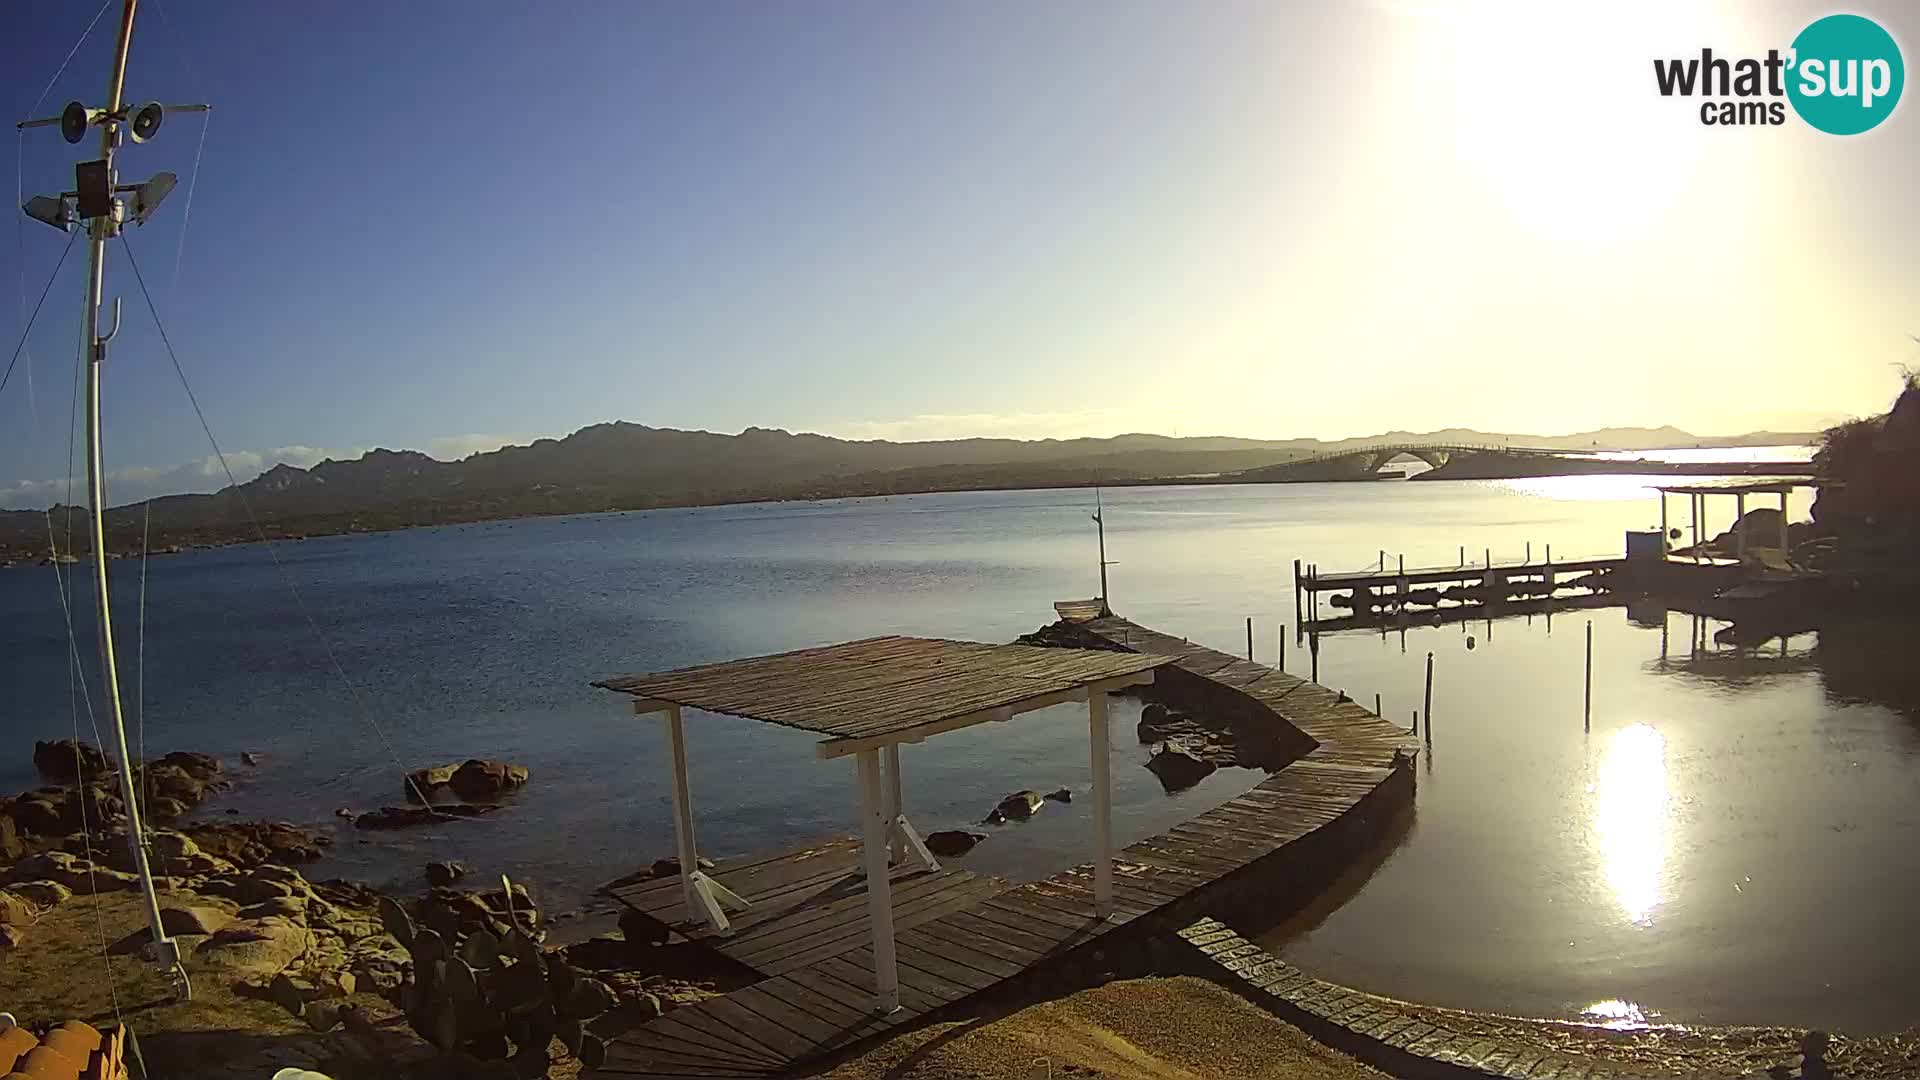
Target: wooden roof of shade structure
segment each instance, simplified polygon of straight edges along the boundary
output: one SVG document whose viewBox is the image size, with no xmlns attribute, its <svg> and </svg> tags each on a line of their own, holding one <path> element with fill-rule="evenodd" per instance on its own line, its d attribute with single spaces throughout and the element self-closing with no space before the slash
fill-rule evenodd
<svg viewBox="0 0 1920 1080">
<path fill-rule="evenodd" d="M 855 755 L 863 825 L 862 858 L 872 941 L 876 1009 L 884 1016 L 900 1007 L 889 865 L 905 860 L 937 873 L 940 865 L 906 817 L 899 744 L 1068 701 L 1086 701 L 1092 775 L 1095 903 L 1102 916 L 1114 910 L 1108 691 L 1154 681 L 1154 669 L 1174 663 L 1172 656 L 890 636 L 651 674 L 614 676 L 593 685 L 633 696 L 636 714 L 664 713 L 684 904 L 718 934 L 732 933 L 731 912 L 751 911 L 753 904 L 699 869 L 682 720 L 683 707 L 728 714 L 794 727 L 827 736 L 817 747 L 820 758 Z"/>
<path fill-rule="evenodd" d="M 1711 481 L 1698 481 L 1672 484 L 1654 485 L 1656 491 L 1669 494 L 1724 494 L 1729 495 L 1775 493 L 1788 493 L 1796 489 L 1818 486 L 1812 477 L 1758 477 Z"/>
<path fill-rule="evenodd" d="M 907 742 L 1082 697 L 1088 688 L 1112 689 L 1151 681 L 1150 671 L 1169 662 L 1167 657 L 1109 651 L 994 644 L 888 635 L 773 655 L 652 673 L 612 676 L 593 685 L 636 697 L 636 711 L 662 711 L 673 705 L 744 717 L 826 735 L 818 754 L 825 759 L 882 746 Z"/>
</svg>

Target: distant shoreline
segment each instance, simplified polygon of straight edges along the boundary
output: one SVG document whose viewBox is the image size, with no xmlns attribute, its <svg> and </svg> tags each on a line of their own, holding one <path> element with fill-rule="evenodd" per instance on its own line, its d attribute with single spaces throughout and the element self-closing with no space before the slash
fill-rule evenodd
<svg viewBox="0 0 1920 1080">
<path fill-rule="evenodd" d="M 1260 486 L 1274 484 L 1399 482 L 1397 477 L 1385 476 L 1339 480 L 1279 475 L 1255 478 L 1248 473 L 1284 470 L 1284 464 L 1267 469 L 1205 475 L 1094 478 L 1038 477 L 1031 480 L 885 489 L 862 485 L 849 490 L 802 489 L 795 493 L 739 492 L 706 499 L 673 497 L 624 505 L 594 505 L 468 513 L 431 506 L 396 508 L 397 519 L 367 521 L 384 515 L 378 510 L 287 518 L 271 518 L 259 523 L 264 533 L 239 534 L 226 525 L 195 529 L 171 528 L 144 551 L 149 557 L 268 542 L 301 542 L 324 537 L 369 535 L 427 528 L 543 518 L 729 506 L 833 502 L 853 499 L 995 491 L 1077 490 L 1114 487 Z M 1803 462 L 1661 462 L 1644 459 L 1538 458 L 1502 458 L 1500 462 L 1518 467 L 1464 470 L 1446 467 L 1410 477 L 1410 481 L 1438 482 L 1585 475 L 1675 476 L 1762 475 L 1812 475 L 1811 465 Z M 0 544 L 0 569 L 50 565 L 55 561 L 43 545 L 26 546 Z M 109 521 L 109 559 L 140 558 L 143 552 L 138 544 L 115 543 L 141 534 Z M 138 522 L 143 502 L 111 508 L 108 515 Z M 90 547 L 77 543 L 60 561 L 70 564 L 89 554 Z M 39 511 L 15 511 L 37 517 L 66 509 L 58 506 Z M 425 509 L 427 520 L 404 516 L 409 510 Z"/>
</svg>

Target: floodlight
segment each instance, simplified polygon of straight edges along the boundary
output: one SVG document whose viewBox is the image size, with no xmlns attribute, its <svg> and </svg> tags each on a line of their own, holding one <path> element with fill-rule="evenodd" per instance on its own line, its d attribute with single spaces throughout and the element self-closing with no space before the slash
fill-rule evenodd
<svg viewBox="0 0 1920 1080">
<path fill-rule="evenodd" d="M 49 196 L 35 196 L 24 204 L 23 209 L 28 216 L 65 232 L 70 230 L 74 220 L 73 211 L 64 198 Z"/>
<path fill-rule="evenodd" d="M 146 182 L 135 187 L 133 203 L 133 217 L 136 223 L 143 226 L 164 199 L 173 189 L 177 182 L 177 175 L 171 172 L 160 172 Z"/>
</svg>

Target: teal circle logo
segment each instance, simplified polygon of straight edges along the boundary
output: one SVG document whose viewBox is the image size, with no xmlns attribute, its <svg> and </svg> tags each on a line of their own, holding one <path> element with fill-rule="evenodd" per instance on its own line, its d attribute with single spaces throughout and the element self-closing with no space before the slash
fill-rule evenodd
<svg viewBox="0 0 1920 1080">
<path fill-rule="evenodd" d="M 1837 14 L 1821 18 L 1805 27 L 1792 43 L 1787 92 L 1791 104 L 1802 119 L 1819 130 L 1836 135 L 1855 135 L 1876 127 L 1894 111 L 1904 87 L 1904 65 L 1898 45 L 1887 31 L 1870 19 L 1852 14 Z"/>
</svg>

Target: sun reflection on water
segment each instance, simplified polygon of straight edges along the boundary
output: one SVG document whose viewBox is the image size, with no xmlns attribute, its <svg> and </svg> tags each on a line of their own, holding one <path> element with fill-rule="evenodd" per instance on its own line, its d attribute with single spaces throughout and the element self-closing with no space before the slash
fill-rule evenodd
<svg viewBox="0 0 1920 1080">
<path fill-rule="evenodd" d="M 1662 900 L 1662 877 L 1669 846 L 1668 827 L 1669 796 L 1663 736 L 1648 724 L 1635 724 L 1613 733 L 1598 770 L 1592 824 L 1607 883 L 1629 920 L 1641 926 L 1650 925 L 1653 913 Z"/>
</svg>

